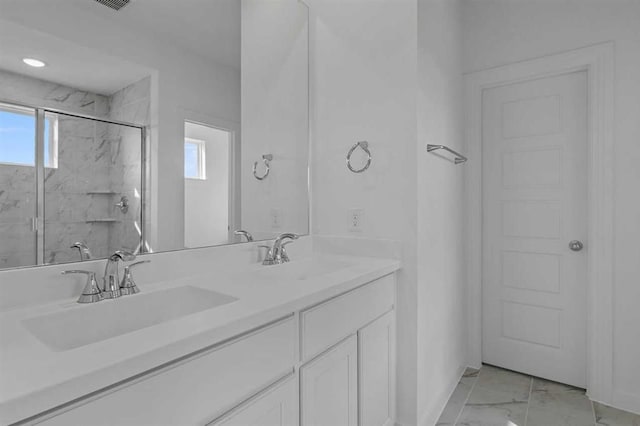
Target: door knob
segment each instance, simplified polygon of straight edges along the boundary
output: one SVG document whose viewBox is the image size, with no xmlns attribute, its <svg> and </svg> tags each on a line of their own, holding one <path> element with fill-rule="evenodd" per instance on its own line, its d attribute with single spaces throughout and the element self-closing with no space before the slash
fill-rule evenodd
<svg viewBox="0 0 640 426">
<path fill-rule="evenodd" d="M 577 240 L 573 240 L 569 242 L 569 247 L 572 251 L 576 251 L 577 252 L 582 250 L 584 246 L 582 242 Z"/>
</svg>

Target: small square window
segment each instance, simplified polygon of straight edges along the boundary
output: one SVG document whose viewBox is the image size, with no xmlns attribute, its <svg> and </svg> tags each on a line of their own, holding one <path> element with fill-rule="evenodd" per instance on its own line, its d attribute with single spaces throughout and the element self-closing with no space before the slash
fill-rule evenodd
<svg viewBox="0 0 640 426">
<path fill-rule="evenodd" d="M 1 104 L 0 109 L 0 163 L 35 167 L 36 151 L 36 117 L 34 109 Z M 58 126 L 56 117 L 47 115 L 44 122 L 44 166 L 50 168 L 57 168 Z"/>
<path fill-rule="evenodd" d="M 201 140 L 186 138 L 184 146 L 184 159 L 185 157 L 184 172 L 185 178 L 193 179 L 206 180 L 205 148 L 205 142 Z"/>
</svg>

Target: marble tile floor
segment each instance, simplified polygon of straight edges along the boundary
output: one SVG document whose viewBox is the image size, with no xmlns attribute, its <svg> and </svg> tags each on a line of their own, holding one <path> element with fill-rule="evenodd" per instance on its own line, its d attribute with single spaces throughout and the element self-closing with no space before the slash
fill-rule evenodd
<svg viewBox="0 0 640 426">
<path fill-rule="evenodd" d="M 436 426 L 640 426 L 640 416 L 590 401 L 585 394 L 585 390 L 488 365 L 484 365 L 480 370 L 467 369 L 460 380 Z"/>
</svg>

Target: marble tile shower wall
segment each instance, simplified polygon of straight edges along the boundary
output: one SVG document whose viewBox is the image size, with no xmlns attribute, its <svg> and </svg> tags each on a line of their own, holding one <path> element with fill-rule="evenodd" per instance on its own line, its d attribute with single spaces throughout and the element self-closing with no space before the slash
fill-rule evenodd
<svg viewBox="0 0 640 426">
<path fill-rule="evenodd" d="M 109 236 L 109 246 L 113 249 L 123 248 L 133 252 L 139 248 L 140 240 L 141 196 L 142 192 L 141 183 L 141 136 L 139 130 L 122 126 L 113 126 L 109 127 L 109 134 L 112 159 L 112 165 L 110 178 L 113 191 L 121 196 L 126 196 L 129 201 L 129 209 L 126 214 L 116 210 L 116 215 L 122 219 L 114 223 Z M 113 94 L 110 98 L 110 118 L 114 120 L 129 122 L 147 126 L 150 122 L 150 101 L 151 79 L 147 77 Z M 148 199 L 149 194 L 148 187 L 144 198 Z M 149 136 L 147 132 L 147 144 Z"/>
<path fill-rule="evenodd" d="M 0 69 L 0 99 L 55 109 L 59 109 L 71 112 L 95 115 L 102 117 L 107 117 L 109 112 L 108 98 L 105 96 L 69 87 L 55 83 L 30 77 Z"/>
<path fill-rule="evenodd" d="M 108 249 L 103 242 L 108 240 L 110 223 L 109 221 L 110 197 L 101 194 L 110 191 L 110 159 L 107 126 L 103 123 L 60 115 L 58 119 L 58 167 L 45 169 L 45 209 L 44 262 L 49 263 L 79 261 L 78 252 L 70 249 L 70 245 L 76 241 L 86 242 L 95 256 L 103 257 L 107 255 Z"/>
<path fill-rule="evenodd" d="M 34 184 L 35 174 L 33 168 L 0 164 L 0 223 L 0 268 L 23 266 L 34 264 L 36 260 L 36 240 L 32 228 L 31 218 L 35 215 L 36 199 Z"/>
<path fill-rule="evenodd" d="M 75 241 L 85 241 L 96 256 L 103 257 L 116 248 L 136 249 L 140 239 L 133 221 L 139 222 L 140 206 L 140 131 L 129 128 L 65 116 L 58 116 L 58 169 L 47 168 L 45 175 L 45 217 L 44 262 L 63 262 L 77 260 L 78 254 L 68 247 Z M 0 70 L 0 98 L 114 119 L 147 123 L 150 85 L 147 79 L 126 88 L 109 97 L 11 73 Z M 0 165 L 0 268 L 33 265 L 36 259 L 36 238 L 29 219 L 35 215 L 35 175 L 33 167 Z M 114 206 L 124 194 L 130 201 L 129 211 L 125 215 Z M 139 115 L 129 111 L 146 111 L 146 118 L 138 120 Z"/>
</svg>

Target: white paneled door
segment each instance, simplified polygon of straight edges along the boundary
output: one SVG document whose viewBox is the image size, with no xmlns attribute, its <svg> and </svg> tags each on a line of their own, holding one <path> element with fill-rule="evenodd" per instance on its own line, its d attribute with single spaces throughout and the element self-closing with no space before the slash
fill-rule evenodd
<svg viewBox="0 0 640 426">
<path fill-rule="evenodd" d="M 482 97 L 483 193 L 483 362 L 580 387 L 586 386 L 586 315 L 587 255 L 587 76 L 585 71 L 507 85 L 485 90 Z"/>
</svg>

